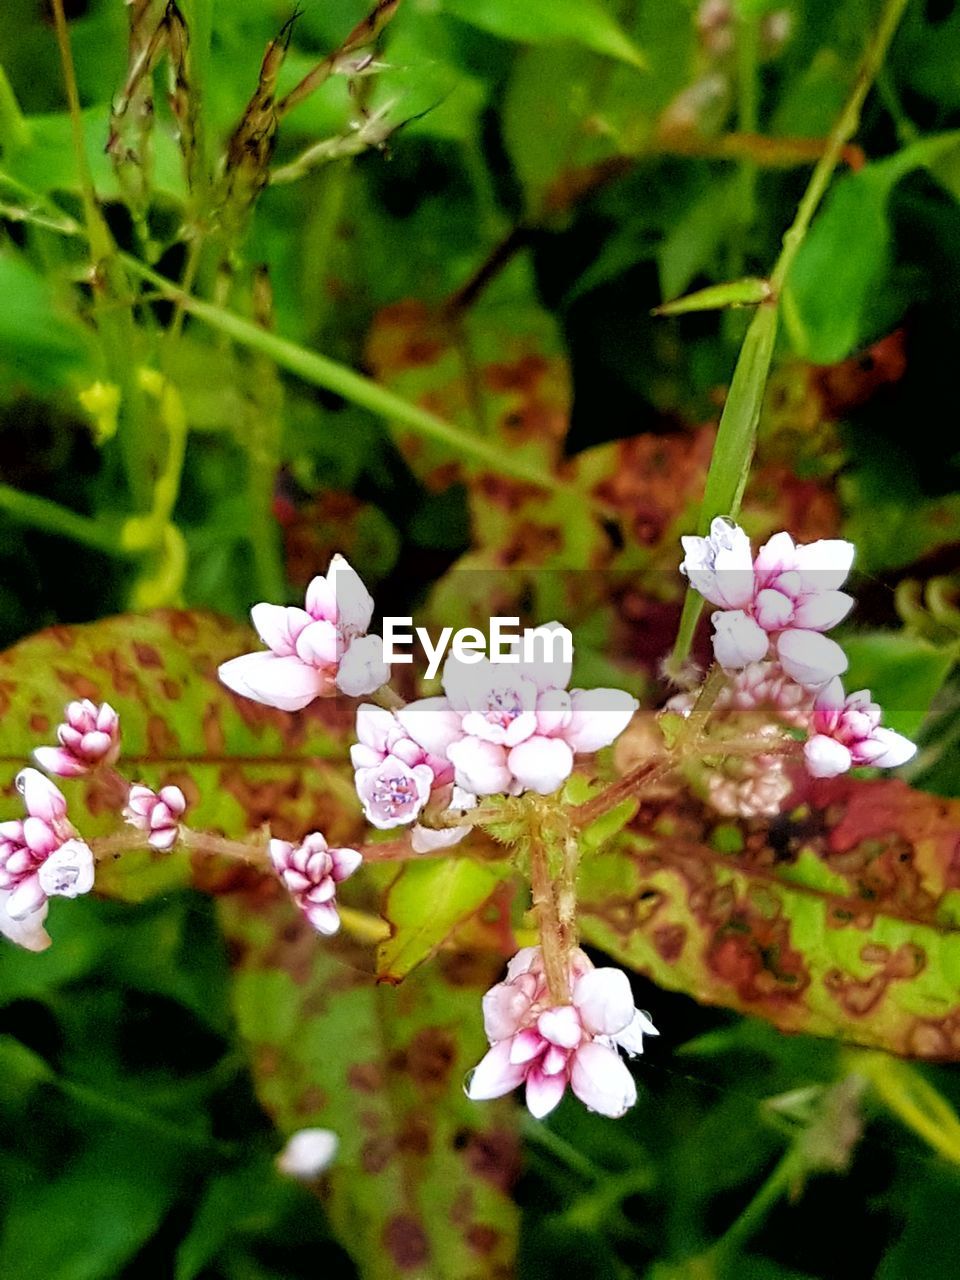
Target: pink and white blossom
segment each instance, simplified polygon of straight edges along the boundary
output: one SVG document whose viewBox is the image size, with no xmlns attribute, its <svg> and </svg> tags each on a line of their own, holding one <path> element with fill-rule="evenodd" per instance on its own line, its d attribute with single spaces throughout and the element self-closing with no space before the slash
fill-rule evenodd
<svg viewBox="0 0 960 1280">
<path fill-rule="evenodd" d="M 809 736 L 804 746 L 804 756 L 808 770 L 813 777 L 830 778 L 846 772 L 855 765 L 894 768 L 907 762 L 917 751 L 916 745 L 904 736 L 881 726 L 882 711 L 878 704 L 872 702 L 868 689 L 845 696 L 840 679 L 834 679 L 818 694 L 814 707 Z"/>
<path fill-rule="evenodd" d="M 535 793 L 552 794 L 569 778 L 577 754 L 591 753 L 613 742 L 628 724 L 639 704 L 629 694 L 617 689 L 569 690 L 570 660 L 561 658 L 495 663 L 485 658 L 471 664 L 452 656 L 446 662 L 443 675 L 444 697 L 416 701 L 396 713 L 407 734 L 425 750 L 450 762 L 458 787 L 475 795 Z M 549 636 L 561 626 L 554 622 L 536 630 Z"/>
<path fill-rule="evenodd" d="M 148 833 L 148 842 L 151 847 L 162 851 L 169 850 L 176 842 L 179 832 L 180 821 L 186 809 L 186 798 L 178 786 L 165 786 L 157 793 L 143 784 L 136 784 L 130 788 L 123 814 L 126 821 L 135 828 Z"/>
<path fill-rule="evenodd" d="M 612 968 L 596 969 L 582 950 L 573 951 L 570 963 L 571 1001 L 557 1006 L 549 998 L 540 947 L 522 949 L 509 964 L 505 980 L 489 990 L 483 998 L 484 1025 L 491 1048 L 471 1074 L 466 1091 L 472 1100 L 484 1100 L 504 1095 L 524 1083 L 527 1108 L 537 1119 L 545 1116 L 558 1105 L 568 1085 L 588 1108 L 611 1117 L 620 1117 L 636 1100 L 636 1088 L 631 1074 L 619 1056 L 618 1048 L 632 1056 L 643 1051 L 642 1036 L 658 1034 L 648 1016 L 634 1007 L 629 981 L 622 971 Z"/>
<path fill-rule="evenodd" d="M 417 823 L 411 830 L 411 846 L 415 853 L 430 853 L 442 848 L 453 847 L 466 837 L 471 829 L 470 825 L 460 825 L 452 827 L 434 828 Z M 467 792 L 461 787 L 453 785 L 446 810 L 466 812 L 477 806 L 478 800 L 475 794 Z"/>
<path fill-rule="evenodd" d="M 332 935 L 340 929 L 340 919 L 335 899 L 337 885 L 354 874 L 362 862 L 362 855 L 352 848 L 329 848 L 322 834 L 314 831 L 298 844 L 273 838 L 269 845 L 269 855 L 276 873 L 312 926 L 321 934 Z"/>
<path fill-rule="evenodd" d="M 724 670 L 737 670 L 773 655 L 792 679 L 813 690 L 846 671 L 847 660 L 840 646 L 822 634 L 842 621 L 853 605 L 852 597 L 839 590 L 849 573 L 855 550 L 850 542 L 832 538 L 798 546 L 785 531 L 772 536 L 753 559 L 749 541 L 740 528 L 719 517 L 714 520 L 708 537 L 682 537 L 685 556 L 679 568 L 697 591 L 720 608 L 713 615 L 715 657 Z"/>
<path fill-rule="evenodd" d="M 219 679 L 234 692 L 264 704 L 287 711 L 301 710 L 316 698 L 335 695 L 339 690 L 355 697 L 371 693 L 389 679 L 389 667 L 383 660 L 381 638 L 367 635 L 375 604 L 359 576 L 341 554 L 333 556 L 326 577 L 316 576 L 307 587 L 304 609 L 261 603 L 251 609 L 252 622 L 268 651 L 242 655 L 219 666 Z"/>
<path fill-rule="evenodd" d="M 30 950 L 43 950 L 50 942 L 43 926 L 49 896 L 73 897 L 91 890 L 94 880 L 94 860 L 90 848 L 81 840 L 67 817 L 66 801 L 57 787 L 34 768 L 26 768 L 15 779 L 27 812 L 26 818 L 0 822 L 0 932 Z"/>
<path fill-rule="evenodd" d="M 88 699 L 70 702 L 65 709 L 65 720 L 57 728 L 58 747 L 38 747 L 33 753 L 36 763 L 48 773 L 61 777 L 81 776 L 102 765 L 110 765 L 116 761 L 120 750 L 119 716 L 107 702 L 98 706 Z"/>
<path fill-rule="evenodd" d="M 447 786 L 453 781 L 454 772 L 452 764 L 441 756 L 431 753 L 411 738 L 395 713 L 369 704 L 363 704 L 358 708 L 356 726 L 359 741 L 351 747 L 350 753 L 355 772 L 355 784 L 368 821 L 381 829 L 388 829 L 414 822 L 436 788 Z"/>
</svg>

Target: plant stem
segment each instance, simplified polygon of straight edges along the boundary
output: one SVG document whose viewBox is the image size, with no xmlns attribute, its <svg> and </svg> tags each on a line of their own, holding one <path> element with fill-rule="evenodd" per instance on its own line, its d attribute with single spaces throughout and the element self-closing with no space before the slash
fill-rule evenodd
<svg viewBox="0 0 960 1280">
<path fill-rule="evenodd" d="M 715 515 L 737 516 L 749 472 L 762 402 L 776 338 L 780 297 L 790 270 L 845 147 L 857 129 L 864 100 L 880 68 L 908 0 L 888 0 L 862 59 L 851 92 L 830 134 L 824 151 L 818 160 L 791 225 L 783 237 L 782 249 L 770 276 L 772 298 L 758 307 L 743 342 L 719 425 L 700 512 L 698 531 L 705 536 Z M 702 598 L 689 588 L 668 670 L 676 676 L 687 659 L 703 604 Z"/>
<path fill-rule="evenodd" d="M 267 356 L 281 367 L 313 385 L 334 393 L 382 418 L 408 427 L 423 437 L 437 441 L 462 461 L 486 465 L 499 473 L 523 480 L 539 489 L 570 494 L 570 490 L 562 481 L 490 442 L 469 433 L 410 402 L 347 366 L 265 330 L 226 309 L 185 295 L 177 285 L 129 255 L 122 255 L 124 263 L 131 272 L 155 287 L 166 297 L 181 302 L 186 311 L 243 346 Z"/>
<path fill-rule="evenodd" d="M 744 1242 L 754 1235 L 765 1219 L 770 1210 L 788 1188 L 797 1168 L 796 1150 L 792 1146 L 784 1155 L 741 1213 L 703 1257 L 712 1266 L 708 1274 L 715 1275 L 721 1272 L 721 1268 L 740 1250 Z"/>
<path fill-rule="evenodd" d="M 528 828 L 531 885 L 534 908 L 537 915 L 545 977 L 550 998 L 554 1005 L 569 1004 L 570 998 L 568 953 L 559 916 L 549 864 L 547 846 L 535 814 L 531 816 Z"/>
<path fill-rule="evenodd" d="M 78 514 L 47 498 L 23 492 L 0 482 L 0 509 L 15 519 L 48 533 L 64 537 L 110 556 L 126 559 L 136 555 L 122 546 L 118 528 L 95 519 Z"/>
</svg>

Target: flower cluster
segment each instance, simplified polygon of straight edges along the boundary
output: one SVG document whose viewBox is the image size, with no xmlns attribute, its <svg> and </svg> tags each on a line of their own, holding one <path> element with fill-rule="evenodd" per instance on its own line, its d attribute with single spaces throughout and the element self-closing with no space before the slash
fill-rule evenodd
<svg viewBox="0 0 960 1280">
<path fill-rule="evenodd" d="M 573 952 L 570 962 L 570 1003 L 555 1005 L 550 1001 L 540 947 L 523 948 L 509 963 L 505 980 L 491 988 L 483 998 L 484 1026 L 491 1048 L 468 1078 L 467 1094 L 474 1101 L 500 1097 L 524 1083 L 527 1109 L 537 1118 L 545 1116 L 559 1104 L 567 1087 L 590 1109 L 610 1117 L 621 1117 L 636 1100 L 636 1088 L 632 1076 L 617 1052 L 619 1047 L 631 1056 L 643 1052 L 642 1036 L 659 1034 L 647 1015 L 634 1007 L 629 981 L 622 970 L 596 967 L 579 948 Z"/>
<path fill-rule="evenodd" d="M 639 706 L 635 698 L 618 689 L 567 690 L 571 672 L 571 657 L 544 658 L 498 665 L 485 658 L 469 664 L 451 656 L 445 664 L 442 682 L 445 696 L 414 701 L 394 714 L 408 737 L 429 758 L 440 762 L 441 773 L 435 773 L 434 785 L 443 785 L 445 769 L 451 768 L 457 787 L 474 796 L 501 794 L 518 795 L 527 790 L 545 795 L 556 791 L 572 773 L 575 755 L 592 753 L 615 741 Z M 544 639 L 545 653 L 551 650 L 551 635 L 563 630 L 557 622 L 536 630 Z"/>
<path fill-rule="evenodd" d="M 905 737 L 880 725 L 881 708 L 871 700 L 869 691 L 862 690 L 845 697 L 842 683 L 837 679 L 828 683 L 818 694 L 813 711 L 810 736 L 805 744 L 804 753 L 808 770 L 815 777 L 832 777 L 848 771 L 853 765 L 869 765 L 885 768 L 897 767 L 913 757 L 917 747 Z"/>
<path fill-rule="evenodd" d="M 38 747 L 33 753 L 36 762 L 46 773 L 66 778 L 84 775 L 96 768 L 113 764 L 118 757 L 120 749 L 119 716 L 107 702 L 98 706 L 89 700 L 70 702 L 65 710 L 65 720 L 57 728 L 58 747 Z"/>
<path fill-rule="evenodd" d="M 354 874 L 362 862 L 362 855 L 352 848 L 329 848 L 323 835 L 315 831 L 298 844 L 272 838 L 269 847 L 270 860 L 277 874 L 313 927 L 323 935 L 333 935 L 340 929 L 340 919 L 335 900 L 336 885 Z"/>
<path fill-rule="evenodd" d="M 302 709 L 318 697 L 333 696 L 338 690 L 354 697 L 372 693 L 389 679 L 389 667 L 384 663 L 381 638 L 367 635 L 375 604 L 362 581 L 343 556 L 335 554 L 325 577 L 315 577 L 307 588 L 304 609 L 259 603 L 251 611 L 252 622 L 268 651 L 242 655 L 220 665 L 219 678 L 232 691 L 266 705 L 290 712 Z"/>
<path fill-rule="evenodd" d="M 682 537 L 685 556 L 679 569 L 703 597 L 720 608 L 713 615 L 715 657 L 725 670 L 739 670 L 774 653 L 787 675 L 806 688 L 817 688 L 846 670 L 847 660 L 840 646 L 822 634 L 839 623 L 853 606 L 852 597 L 839 590 L 853 565 L 854 545 L 838 538 L 797 546 L 786 532 L 775 534 L 753 558 L 750 542 L 743 530 L 718 516 L 712 523 L 709 537 Z"/>
<path fill-rule="evenodd" d="M 54 896 L 75 897 L 91 890 L 94 880 L 94 860 L 90 848 L 80 838 L 67 817 L 66 801 L 59 789 L 35 769 L 25 768 L 15 782 L 26 807 L 27 817 L 0 823 L 0 931 L 30 950 L 41 950 L 50 944 L 43 926 L 49 898 Z"/>
<path fill-rule="evenodd" d="M 837 625 L 851 609 L 854 600 L 841 589 L 853 563 L 854 545 L 841 539 L 828 539 L 798 546 L 786 532 L 777 533 L 761 547 L 755 558 L 745 532 L 719 516 L 712 522 L 709 537 L 683 537 L 684 560 L 679 567 L 696 590 L 719 609 L 712 614 L 714 652 L 718 662 L 733 678 L 725 697 L 726 709 L 754 710 L 766 706 L 785 724 L 808 731 L 803 757 L 813 777 L 833 777 L 856 765 L 895 767 L 911 759 L 917 748 L 907 738 L 880 726 L 881 711 L 866 689 L 846 696 L 839 678 L 848 666 L 842 647 L 822 633 Z M 718 785 L 714 788 L 720 809 L 728 813 L 740 800 L 739 790 Z M 784 779 L 767 789 L 755 812 L 769 812 L 776 793 L 789 791 Z M 754 780 L 748 784 L 751 798 L 757 790 Z"/>
</svg>

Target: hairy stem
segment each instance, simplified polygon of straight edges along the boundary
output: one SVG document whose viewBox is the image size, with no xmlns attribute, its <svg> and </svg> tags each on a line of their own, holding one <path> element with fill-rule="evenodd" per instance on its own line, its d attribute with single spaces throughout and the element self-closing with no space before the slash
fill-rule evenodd
<svg viewBox="0 0 960 1280">
<path fill-rule="evenodd" d="M 555 1006 L 570 1003 L 568 951 L 560 918 L 550 870 L 547 846 L 535 817 L 528 826 L 531 886 L 534 908 L 537 916 L 545 976 L 550 999 Z"/>
</svg>

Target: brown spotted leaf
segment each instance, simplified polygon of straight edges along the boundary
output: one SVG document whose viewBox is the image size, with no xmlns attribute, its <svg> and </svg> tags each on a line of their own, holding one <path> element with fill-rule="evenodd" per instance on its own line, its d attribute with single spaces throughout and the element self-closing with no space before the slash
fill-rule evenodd
<svg viewBox="0 0 960 1280">
<path fill-rule="evenodd" d="M 218 663 L 259 646 L 250 629 L 215 615 L 183 611 L 160 611 L 147 615 L 123 615 L 84 625 L 43 630 L 0 655 L 0 715 L 4 724 L 0 784 L 7 796 L 4 818 L 20 810 L 13 798 L 13 780 L 36 746 L 52 741 L 66 702 L 77 697 L 110 702 L 120 714 L 122 737 L 121 771 L 129 781 L 181 786 L 188 800 L 187 821 L 194 827 L 240 838 L 268 824 L 275 836 L 292 839 L 319 828 L 333 841 L 352 844 L 364 830 L 345 757 L 355 706 L 347 699 L 320 700 L 305 711 L 292 716 L 232 695 L 216 678 Z M 137 897 L 189 878 L 185 856 L 129 856 L 98 872 L 98 887 Z M 118 828 L 116 798 L 95 778 L 62 781 L 73 822 L 86 837 L 106 834 Z M 204 884 L 210 870 L 196 869 Z"/>
<path fill-rule="evenodd" d="M 224 898 L 220 907 L 237 956 L 233 1000 L 241 1033 L 250 1045 L 259 1098 L 285 1134 L 314 1125 L 334 1130 L 341 1140 L 337 1159 L 324 1179 L 324 1198 L 335 1232 L 368 1280 L 427 1277 L 431 1280 L 506 1280 L 512 1274 L 518 1215 L 510 1194 L 517 1171 L 516 1109 L 511 1102 L 472 1104 L 462 1090 L 465 1075 L 486 1050 L 479 1003 L 483 992 L 501 973 L 500 956 L 445 952 L 398 987 L 382 984 L 336 956 L 329 940 L 321 940 L 283 904 L 265 907 Z"/>
<path fill-rule="evenodd" d="M 583 937 L 663 985 L 701 1000 L 763 1017 L 785 1030 L 818 1034 L 916 1056 L 960 1060 L 960 803 L 912 790 L 899 780 L 864 781 L 843 779 L 810 785 L 803 804 L 772 823 L 721 820 L 692 799 L 667 798 L 645 804 L 617 845 L 585 859 L 581 886 Z"/>
</svg>

